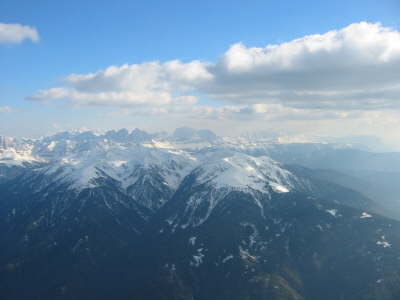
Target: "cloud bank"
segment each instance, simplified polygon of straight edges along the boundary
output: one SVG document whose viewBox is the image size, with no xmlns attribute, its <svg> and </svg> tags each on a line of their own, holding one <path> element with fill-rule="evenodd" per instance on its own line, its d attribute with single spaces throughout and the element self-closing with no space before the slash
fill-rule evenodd
<svg viewBox="0 0 400 300">
<path fill-rule="evenodd" d="M 18 24 L 12 24 L 0 23 L 0 44 L 18 44 L 27 39 L 31 40 L 33 42 L 39 42 L 39 34 L 35 28 L 29 26 Z"/>
<path fill-rule="evenodd" d="M 178 60 L 163 62 L 148 62 L 130 65 L 112 66 L 94 73 L 86 74 L 71 74 L 63 80 L 62 86 L 38 91 L 28 99 L 42 101 L 62 101 L 78 106 L 96 105 L 127 108 L 149 114 L 170 113 L 191 115 L 203 118 L 237 118 L 242 119 L 260 117 L 278 119 L 309 119 L 356 118 L 370 111 L 392 110 L 400 108 L 400 81 L 399 77 L 400 65 L 400 31 L 378 24 L 362 22 L 349 25 L 342 29 L 307 36 L 285 43 L 258 48 L 245 46 L 241 43 L 234 44 L 215 62 L 193 61 L 184 63 Z M 219 105 L 204 105 L 200 100 L 204 97 Z"/>
</svg>

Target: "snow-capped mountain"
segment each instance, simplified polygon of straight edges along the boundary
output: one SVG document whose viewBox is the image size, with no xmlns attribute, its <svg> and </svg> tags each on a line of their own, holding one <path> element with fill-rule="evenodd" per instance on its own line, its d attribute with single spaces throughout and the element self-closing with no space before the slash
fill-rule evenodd
<svg viewBox="0 0 400 300">
<path fill-rule="evenodd" d="M 170 135 L 165 133 L 152 134 L 136 129 L 104 132 L 65 132 L 37 139 L 0 138 L 0 231 L 0 292 L 4 299 L 141 299 L 190 300 L 329 299 L 397 299 L 400 294 L 399 285 L 400 222 L 381 215 L 393 216 L 380 198 L 382 185 L 372 190 L 371 175 L 394 176 L 400 171 L 398 153 L 376 154 L 334 144 L 289 144 L 271 140 L 240 138 L 222 138 L 207 130 L 180 128 Z M 362 173 L 345 173 L 348 168 Z"/>
<path fill-rule="evenodd" d="M 172 196 L 186 176 L 194 172 L 199 174 L 198 183 L 211 182 L 219 186 L 249 189 L 254 189 L 265 192 L 270 188 L 280 192 L 287 192 L 296 180 L 290 172 L 284 169 L 276 162 L 265 156 L 253 157 L 225 142 L 210 131 L 182 128 L 166 139 L 157 139 L 142 131 L 136 129 L 130 133 L 126 130 L 112 131 L 101 134 L 90 132 L 62 133 L 36 140 L 8 142 L 0 154 L 0 166 L 25 166 L 34 172 L 48 178 L 44 185 L 57 184 L 67 184 L 69 188 L 77 191 L 96 186 L 98 177 L 109 177 L 117 182 L 119 188 L 136 199 L 141 204 L 151 209 L 159 208 Z M 13 141 L 5 138 L 4 141 Z"/>
</svg>

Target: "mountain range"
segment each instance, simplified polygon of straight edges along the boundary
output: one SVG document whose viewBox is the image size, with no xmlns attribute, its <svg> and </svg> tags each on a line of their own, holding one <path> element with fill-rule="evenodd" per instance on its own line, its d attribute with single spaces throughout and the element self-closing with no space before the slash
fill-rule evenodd
<svg viewBox="0 0 400 300">
<path fill-rule="evenodd" d="M 332 299 L 400 299 L 400 176 L 400 153 L 376 153 L 358 149 L 354 145 L 329 143 L 282 143 L 269 139 L 220 137 L 208 130 L 178 128 L 173 134 L 123 130 L 100 133 L 89 131 L 64 132 L 38 139 L 22 139 L 0 136 L 0 231 L 0 294 L 3 299 L 152 299 L 191 300 Z"/>
</svg>

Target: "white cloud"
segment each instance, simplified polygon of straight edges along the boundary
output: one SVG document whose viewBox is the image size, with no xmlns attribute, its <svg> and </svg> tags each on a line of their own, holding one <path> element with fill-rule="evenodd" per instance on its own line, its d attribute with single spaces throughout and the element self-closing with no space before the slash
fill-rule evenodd
<svg viewBox="0 0 400 300">
<path fill-rule="evenodd" d="M 277 45 L 269 45 L 263 48 L 248 48 L 242 44 L 235 44 L 224 54 L 213 70 L 215 80 L 203 89 L 209 94 L 216 98 L 240 103 L 257 102 L 280 102 L 287 106 L 297 107 L 318 108 L 324 107 L 331 108 L 359 108 L 361 104 L 367 107 L 399 107 L 397 99 L 400 92 L 400 81 L 397 75 L 400 68 L 400 32 L 380 25 L 362 22 L 348 26 L 338 31 L 331 31 L 324 34 L 311 35 L 285 43 Z"/>
<path fill-rule="evenodd" d="M 84 74 L 72 74 L 63 79 L 63 86 L 40 91 L 28 98 L 35 100 L 44 101 L 60 100 L 75 105 L 94 105 L 131 108 L 142 113 L 159 114 L 185 114 L 200 118 L 227 119 L 251 119 L 258 118 L 270 120 L 292 119 L 296 120 L 345 119 L 358 118 L 366 112 L 399 109 L 400 81 L 398 74 L 400 70 L 400 31 L 377 24 L 361 22 L 346 27 L 340 30 L 307 36 L 285 43 L 258 48 L 246 46 L 240 43 L 232 45 L 216 63 L 209 62 L 193 61 L 185 63 L 177 60 L 165 62 L 147 62 L 140 64 L 112 66 L 94 73 Z M 227 103 L 223 106 L 204 105 L 197 99 L 203 96 Z"/>
<path fill-rule="evenodd" d="M 165 63 L 151 62 L 141 64 L 117 66 L 112 66 L 98 72 L 83 75 L 77 74 L 70 75 L 63 80 L 67 86 L 39 91 L 29 99 L 38 100 L 61 99 L 76 105 L 98 105 L 119 106 L 142 105 L 165 105 L 174 103 L 181 104 L 193 104 L 197 102 L 196 97 L 192 95 L 187 95 L 187 92 L 193 90 L 194 86 L 198 83 L 209 80 L 213 77 L 206 69 L 206 64 L 198 61 L 194 61 L 185 64 L 179 61 L 170 61 Z"/>
<path fill-rule="evenodd" d="M 5 113 L 12 112 L 15 110 L 11 107 L 7 106 L 0 106 L 0 113 Z"/>
<path fill-rule="evenodd" d="M 34 42 L 39 41 L 39 35 L 36 29 L 32 27 L 24 25 L 18 24 L 10 24 L 0 23 L 0 44 L 17 44 L 21 43 L 24 39 L 29 39 Z"/>
<path fill-rule="evenodd" d="M 265 123 L 286 121 L 289 120 L 295 120 L 299 121 L 306 120 L 311 120 L 315 121 L 324 120 L 339 120 L 361 118 L 365 113 L 361 111 L 327 111 L 322 109 L 318 110 L 314 109 L 301 109 L 286 107 L 280 104 L 244 104 L 219 106 L 209 105 L 179 105 L 175 102 L 174 104 L 158 106 L 157 105 L 139 106 L 134 107 L 130 106 L 125 107 L 120 110 L 105 114 L 113 117 L 124 116 L 146 116 L 150 117 L 160 116 L 178 119 L 183 117 L 192 120 L 219 120 L 224 122 L 228 120 L 243 121 L 256 121 Z"/>
</svg>

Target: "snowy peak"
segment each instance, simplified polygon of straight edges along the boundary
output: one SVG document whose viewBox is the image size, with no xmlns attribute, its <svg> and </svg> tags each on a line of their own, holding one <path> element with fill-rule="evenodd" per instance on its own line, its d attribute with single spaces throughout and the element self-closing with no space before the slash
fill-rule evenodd
<svg viewBox="0 0 400 300">
<path fill-rule="evenodd" d="M 108 131 L 104 134 L 104 137 L 112 141 L 116 142 L 125 143 L 129 142 L 138 143 L 147 141 L 151 140 L 152 136 L 148 133 L 139 129 L 135 129 L 130 132 L 126 129 L 121 129 L 117 131 L 114 130 Z"/>
<path fill-rule="evenodd" d="M 103 134 L 90 131 L 63 132 L 36 140 L 17 141 L 10 138 L 1 137 L 0 142 L 0 164 L 15 165 L 22 165 L 34 162 L 43 162 L 40 166 L 35 167 L 39 173 L 49 176 L 52 182 L 67 183 L 74 189 L 79 190 L 97 185 L 96 178 L 106 176 L 118 182 L 122 190 L 132 190 L 132 186 L 144 185 L 143 178 L 147 178 L 147 183 L 158 191 L 176 191 L 186 176 L 194 171 L 198 173 L 198 179 L 200 183 L 209 183 L 219 188 L 228 186 L 243 189 L 251 189 L 266 192 L 271 189 L 277 192 L 287 192 L 291 190 L 296 179 L 290 172 L 281 168 L 279 164 L 264 155 L 253 155 L 240 148 L 226 142 L 208 130 L 197 130 L 189 128 L 177 128 L 172 136 L 158 135 L 153 135 L 139 129 L 135 129 L 130 132 L 125 129 L 108 131 Z"/>
<path fill-rule="evenodd" d="M 50 175 L 56 173 L 58 174 L 58 180 L 67 180 L 73 183 L 73 187 L 77 189 L 87 187 L 91 187 L 93 183 L 92 179 L 104 174 L 119 182 L 124 189 L 133 184 L 139 179 L 138 169 L 154 174 L 156 169 L 158 175 L 162 177 L 162 182 L 172 189 L 176 189 L 182 177 L 186 175 L 187 169 L 191 164 L 194 159 L 185 153 L 175 152 L 161 148 L 135 144 L 130 145 L 103 143 L 105 144 L 98 144 L 90 150 L 81 150 L 68 152 L 57 160 L 52 161 L 49 169 L 45 172 Z"/>
<path fill-rule="evenodd" d="M 0 136 L 0 166 L 23 166 L 32 163 L 41 161 L 41 159 L 32 155 L 32 151 L 33 145 L 28 141 L 21 140 L 10 137 L 4 136 Z"/>
<path fill-rule="evenodd" d="M 234 153 L 229 155 L 216 159 L 201 166 L 198 179 L 202 184 L 207 182 L 217 187 L 233 187 L 241 189 L 253 189 L 262 192 L 268 192 L 271 188 L 276 192 L 288 192 L 293 188 L 294 184 L 297 180 L 295 176 L 288 171 L 284 169 L 276 162 L 269 158 L 264 156 L 260 157 L 254 157 L 241 153 Z"/>
<path fill-rule="evenodd" d="M 94 179 L 106 176 L 117 182 L 123 191 L 139 195 L 157 193 L 170 194 L 177 190 L 187 175 L 195 173 L 199 183 L 207 183 L 217 188 L 228 187 L 244 190 L 251 189 L 267 193 L 272 190 L 279 193 L 292 191 L 298 184 L 297 178 L 269 157 L 269 153 L 274 147 L 269 144 L 254 142 L 246 144 L 220 138 L 208 130 L 197 130 L 189 128 L 177 128 L 172 136 L 152 134 L 136 129 L 129 131 L 125 129 L 108 131 L 104 133 L 88 131 L 63 132 L 36 140 L 17 140 L 1 137 L 0 164 L 24 166 L 38 161 L 42 164 L 30 166 L 36 171 L 49 177 L 51 182 L 66 183 L 75 191 L 96 186 L 99 181 Z M 146 190 L 146 184 L 152 187 L 145 192 L 132 192 L 134 187 Z M 160 202 L 165 202 L 168 197 L 160 197 Z"/>
<path fill-rule="evenodd" d="M 197 227 L 206 222 L 216 209 L 229 205 L 232 201 L 235 202 L 238 198 L 245 202 L 247 206 L 251 205 L 259 211 L 260 215 L 264 217 L 264 204 L 272 198 L 274 193 L 287 193 L 293 191 L 302 184 L 301 180 L 287 170 L 281 167 L 278 163 L 267 157 L 253 157 L 243 153 L 226 150 L 215 150 L 204 154 L 200 163 L 182 183 L 178 191 L 171 200 L 166 219 L 169 229 L 173 232 L 179 228 Z"/>
<path fill-rule="evenodd" d="M 196 129 L 186 127 L 182 127 L 176 129 L 173 134 L 173 138 L 176 140 L 183 141 L 206 141 L 211 142 L 215 141 L 219 139 L 217 135 L 211 131 L 206 129 L 194 130 Z"/>
<path fill-rule="evenodd" d="M 151 140 L 152 136 L 148 133 L 139 129 L 135 129 L 130 133 L 129 137 L 131 141 L 138 142 L 142 142 Z"/>
</svg>

